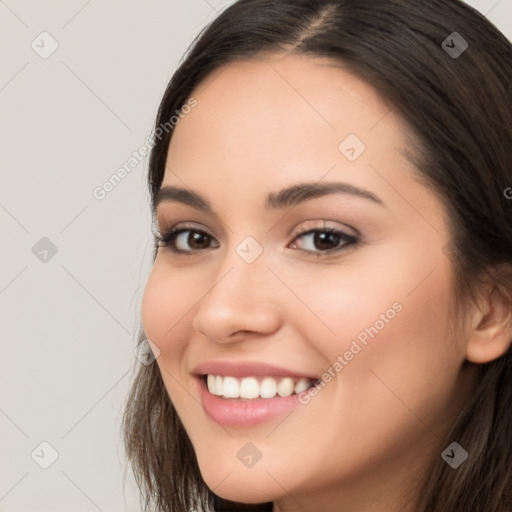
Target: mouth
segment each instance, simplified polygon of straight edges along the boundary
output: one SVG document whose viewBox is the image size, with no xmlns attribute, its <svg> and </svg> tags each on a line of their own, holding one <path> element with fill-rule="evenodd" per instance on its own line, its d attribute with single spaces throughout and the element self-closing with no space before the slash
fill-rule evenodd
<svg viewBox="0 0 512 512">
<path fill-rule="evenodd" d="M 302 369 L 281 367 L 271 364 L 258 361 L 244 361 L 212 360 L 197 365 L 191 372 L 198 385 L 197 389 L 203 409 L 207 416 L 218 424 L 234 427 L 252 427 L 278 418 L 305 403 L 300 399 L 308 390 L 320 382 L 317 376 Z"/>
<path fill-rule="evenodd" d="M 297 395 L 311 388 L 317 384 L 320 380 L 305 377 L 273 376 L 263 376 L 259 375 L 255 376 L 238 377 L 226 375 L 217 375 L 210 373 L 201 376 L 210 394 L 225 399 L 237 399 L 243 401 L 248 401 L 262 399 L 272 399 L 276 397 L 289 397 L 293 395 Z"/>
</svg>

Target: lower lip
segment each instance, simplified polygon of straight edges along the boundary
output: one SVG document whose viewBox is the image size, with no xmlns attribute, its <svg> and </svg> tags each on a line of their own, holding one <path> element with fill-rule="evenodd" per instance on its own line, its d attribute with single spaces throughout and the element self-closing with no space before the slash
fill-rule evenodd
<svg viewBox="0 0 512 512">
<path fill-rule="evenodd" d="M 299 404 L 299 396 L 295 394 L 288 397 L 284 397 L 276 396 L 275 398 L 265 399 L 260 398 L 251 400 L 227 399 L 220 397 L 209 392 L 203 377 L 198 378 L 200 395 L 203 408 L 210 417 L 216 422 L 224 426 L 239 427 L 248 427 L 269 421 L 291 410 Z"/>
</svg>

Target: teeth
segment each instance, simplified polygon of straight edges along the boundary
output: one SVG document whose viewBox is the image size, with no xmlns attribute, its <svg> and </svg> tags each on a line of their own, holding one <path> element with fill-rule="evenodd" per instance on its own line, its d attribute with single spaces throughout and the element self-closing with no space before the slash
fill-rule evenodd
<svg viewBox="0 0 512 512">
<path fill-rule="evenodd" d="M 276 394 L 282 397 L 286 397 L 303 392 L 312 386 L 315 381 L 307 378 L 302 378 L 296 379 L 288 377 L 275 378 L 271 377 L 258 378 L 254 377 L 247 377 L 240 379 L 230 376 L 218 376 L 207 374 L 207 386 L 210 393 L 227 398 L 253 399 L 258 398 L 274 398 Z"/>
<path fill-rule="evenodd" d="M 278 383 L 277 388 L 277 392 L 281 397 L 285 397 L 290 396 L 294 391 L 295 385 L 292 379 L 288 377 L 283 379 Z"/>
<path fill-rule="evenodd" d="M 240 395 L 240 387 L 238 381 L 233 377 L 224 377 L 223 382 L 223 396 L 227 398 L 238 398 Z"/>
<path fill-rule="evenodd" d="M 298 394 L 308 389 L 314 385 L 318 380 L 311 379 L 305 378 L 301 378 L 295 383 L 294 394 Z"/>
<path fill-rule="evenodd" d="M 259 383 L 255 378 L 251 377 L 247 377 L 242 379 L 241 378 L 240 389 L 240 398 L 244 398 L 248 399 L 257 398 L 259 395 Z M 223 379 L 229 378 L 228 376 Z"/>
<path fill-rule="evenodd" d="M 261 398 L 271 398 L 275 397 L 277 390 L 277 384 L 275 379 L 270 377 L 266 377 L 261 381 L 260 387 L 259 394 Z"/>
<path fill-rule="evenodd" d="M 296 383 L 294 391 L 296 395 L 302 392 L 307 390 L 310 387 L 311 383 L 308 379 L 301 379 Z"/>
<path fill-rule="evenodd" d="M 215 385 L 216 379 L 214 375 L 208 374 L 207 377 L 207 386 L 210 393 L 215 394 Z"/>
<path fill-rule="evenodd" d="M 216 395 L 221 396 L 223 395 L 223 378 L 220 376 L 216 376 L 215 378 L 215 382 L 214 391 L 213 391 Z"/>
</svg>

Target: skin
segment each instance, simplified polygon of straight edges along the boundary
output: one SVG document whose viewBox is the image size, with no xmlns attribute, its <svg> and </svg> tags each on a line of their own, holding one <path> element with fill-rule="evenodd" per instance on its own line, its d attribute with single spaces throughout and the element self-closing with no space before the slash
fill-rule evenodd
<svg viewBox="0 0 512 512">
<path fill-rule="evenodd" d="M 450 333 L 453 276 L 444 248 L 449 238 L 444 207 L 434 192 L 417 182 L 417 171 L 402 153 L 410 147 L 406 126 L 368 84 L 324 60 L 290 55 L 275 55 L 270 58 L 230 64 L 216 71 L 191 94 L 199 103 L 174 129 L 163 184 L 189 188 L 207 198 L 216 213 L 212 216 L 177 201 L 161 203 L 156 210 L 159 230 L 188 221 L 211 237 L 198 246 L 187 244 L 187 235 L 181 235 L 179 248 L 195 252 L 191 255 L 174 254 L 169 248 L 160 247 L 144 292 L 142 312 L 145 333 L 161 351 L 157 361 L 168 392 L 195 449 L 203 480 L 217 495 L 246 503 L 274 501 L 274 512 L 331 511 L 358 512 L 412 512 L 415 489 L 429 462 L 445 448 L 442 440 L 474 385 L 474 374 L 460 368 L 468 355 L 482 363 L 507 350 L 503 340 L 472 332 L 493 311 L 500 312 L 503 325 L 507 311 L 484 300 L 459 337 Z M 369 327 L 397 302 L 403 307 L 308 404 L 298 406 L 287 416 L 252 427 L 224 428 L 210 419 L 202 408 L 192 371 L 198 363 L 215 360 L 272 362 L 299 372 L 321 376 L 346 351 L 359 333 Z M 373 192 L 386 206 L 348 194 L 327 194 L 278 211 L 265 211 L 264 199 L 267 194 L 301 182 L 345 182 Z M 305 250 L 324 251 L 309 234 L 296 239 L 298 228 L 323 230 L 324 225 L 359 236 L 359 244 L 324 257 L 307 254 Z M 367 149 L 352 163 L 337 148 L 348 134 L 357 134 Z M 264 252 L 250 265 L 235 250 L 248 235 L 257 240 Z M 263 456 L 251 469 L 243 466 L 236 454 L 247 442 L 253 443 Z"/>
</svg>

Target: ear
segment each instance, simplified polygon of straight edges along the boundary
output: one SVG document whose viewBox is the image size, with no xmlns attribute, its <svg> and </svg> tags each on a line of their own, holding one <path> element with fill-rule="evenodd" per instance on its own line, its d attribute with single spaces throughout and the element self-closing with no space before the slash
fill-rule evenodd
<svg viewBox="0 0 512 512">
<path fill-rule="evenodd" d="M 500 357 L 505 354 L 512 344 L 512 304 L 506 299 L 507 295 L 500 292 L 496 284 L 486 292 L 473 313 L 471 328 L 466 344 L 466 359 L 474 363 L 487 363 Z"/>
</svg>

